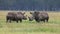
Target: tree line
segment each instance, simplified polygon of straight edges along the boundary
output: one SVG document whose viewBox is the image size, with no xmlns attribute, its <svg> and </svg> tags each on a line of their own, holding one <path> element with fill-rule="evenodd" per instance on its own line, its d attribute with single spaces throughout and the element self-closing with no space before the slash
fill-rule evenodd
<svg viewBox="0 0 60 34">
<path fill-rule="evenodd" d="M 0 0 L 0 10 L 33 10 L 31 11 L 36 10 L 37 10 L 44 11 L 42 10 L 49 11 L 59 11 L 60 9 L 60 0 Z"/>
</svg>

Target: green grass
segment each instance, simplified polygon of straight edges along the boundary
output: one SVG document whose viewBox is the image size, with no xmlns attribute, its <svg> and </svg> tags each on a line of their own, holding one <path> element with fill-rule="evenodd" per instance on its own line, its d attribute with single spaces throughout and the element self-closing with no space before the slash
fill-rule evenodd
<svg viewBox="0 0 60 34">
<path fill-rule="evenodd" d="M 5 34 L 5 33 L 8 34 L 13 34 L 11 33 L 15 34 L 16 33 L 21 34 L 19 33 L 26 34 L 31 34 L 29 33 L 34 34 L 36 33 L 37 34 L 38 34 L 42 32 L 42 34 L 50 34 L 50 33 L 53 34 L 53 33 L 58 34 L 60 33 L 60 23 L 58 24 L 57 22 L 57 25 L 55 21 L 55 23 L 50 23 L 50 21 L 47 23 L 42 22 L 38 23 L 34 21 L 30 22 L 27 20 L 25 22 L 24 20 L 21 24 L 20 22 L 18 23 L 14 22 L 10 23 L 6 23 L 5 21 L 0 21 L 0 33 L 2 34 L 2 32 Z M 38 32 L 39 33 L 37 33 L 37 32 Z M 47 33 L 45 33 L 45 32 L 46 32 Z"/>
<path fill-rule="evenodd" d="M 28 21 L 28 20 L 23 20 L 23 22 L 22 23 L 19 22 L 20 23 L 12 22 L 12 23 L 6 23 L 5 17 L 7 12 L 5 12 L 5 13 L 4 12 L 0 12 L 2 14 L 0 15 L 0 34 L 60 34 L 60 12 L 58 12 L 56 13 L 56 12 L 48 12 L 49 16 L 50 16 L 49 22 L 46 22 L 44 23 L 44 22 L 39 22 L 38 24 L 36 21 L 32 21 L 32 22 Z M 3 14 L 4 13 L 4 14 Z M 57 15 L 58 15 L 58 16 Z"/>
</svg>

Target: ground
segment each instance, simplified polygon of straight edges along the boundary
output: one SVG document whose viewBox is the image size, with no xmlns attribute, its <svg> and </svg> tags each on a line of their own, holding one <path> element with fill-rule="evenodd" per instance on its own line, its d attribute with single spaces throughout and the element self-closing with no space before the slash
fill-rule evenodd
<svg viewBox="0 0 60 34">
<path fill-rule="evenodd" d="M 10 23 L 6 23 L 6 16 L 8 12 L 6 11 L 7 12 L 1 11 L 0 14 L 0 34 L 60 34 L 60 12 L 48 12 L 49 16 L 49 21 L 44 23 L 45 22 L 36 23 L 38 22 L 34 21 L 31 22 L 27 20 L 23 20 L 23 22 L 21 24 L 20 22 L 18 23 L 14 22 Z M 27 12 L 26 15 L 30 16 L 29 12 Z"/>
</svg>

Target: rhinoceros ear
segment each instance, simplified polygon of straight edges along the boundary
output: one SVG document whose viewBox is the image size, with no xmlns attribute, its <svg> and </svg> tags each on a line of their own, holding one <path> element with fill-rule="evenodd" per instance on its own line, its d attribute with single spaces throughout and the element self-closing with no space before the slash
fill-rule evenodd
<svg viewBox="0 0 60 34">
<path fill-rule="evenodd" d="M 33 14 L 33 12 L 30 12 L 30 14 Z"/>
</svg>

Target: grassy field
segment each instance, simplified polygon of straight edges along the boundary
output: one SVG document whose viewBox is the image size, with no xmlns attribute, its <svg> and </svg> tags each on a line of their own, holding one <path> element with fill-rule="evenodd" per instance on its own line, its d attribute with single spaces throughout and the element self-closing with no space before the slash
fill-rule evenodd
<svg viewBox="0 0 60 34">
<path fill-rule="evenodd" d="M 43 22 L 38 23 L 35 21 L 29 22 L 31 21 L 25 20 L 24 19 L 22 23 L 19 22 L 19 23 L 14 22 L 10 23 L 6 23 L 6 22 L 5 18 L 8 12 L 1 11 L 0 14 L 0 34 L 60 34 L 60 12 L 48 12 L 49 16 L 49 22 L 47 23 L 46 21 L 45 23 Z M 27 12 L 26 15 L 30 16 L 29 12 Z"/>
</svg>

